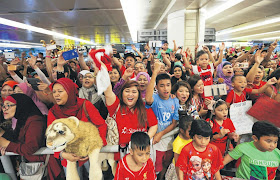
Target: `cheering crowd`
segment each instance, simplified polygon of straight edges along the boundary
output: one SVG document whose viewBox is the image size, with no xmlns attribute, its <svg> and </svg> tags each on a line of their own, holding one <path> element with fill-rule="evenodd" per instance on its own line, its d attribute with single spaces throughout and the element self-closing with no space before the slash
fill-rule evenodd
<svg viewBox="0 0 280 180">
<path fill-rule="evenodd" d="M 115 159 L 118 163 L 114 179 L 119 180 L 135 179 L 198 180 L 223 179 L 228 175 L 221 172 L 228 167 L 237 168 L 235 174 L 237 178 L 246 179 L 274 179 L 277 175 L 277 170 L 280 160 L 280 152 L 277 146 L 279 134 L 277 120 L 280 102 L 280 55 L 275 51 L 277 40 L 268 47 L 255 45 L 248 50 L 244 48 L 226 47 L 223 42 L 218 47 L 196 46 L 193 55 L 191 49 L 178 47 L 173 40 L 174 48 L 170 50 L 168 42 L 164 41 L 158 53 L 147 44 L 144 52 L 138 51 L 135 46 L 131 45 L 134 52 L 126 53 L 123 58 L 114 48 L 108 63 L 101 65 L 106 68 L 110 78 L 109 86 L 98 96 L 98 91 L 103 88 L 102 84 L 97 85 L 96 78 L 100 70 L 92 60 L 85 61 L 83 53 L 78 53 L 79 57 L 66 61 L 61 54 L 55 58 L 50 50 L 35 56 L 31 53 L 22 52 L 21 56 L 8 61 L 4 56 L 0 57 L 1 106 L 0 125 L 0 146 L 2 156 L 7 152 L 13 152 L 23 156 L 28 162 L 38 162 L 45 161 L 47 155 L 32 155 L 39 149 L 45 146 L 44 131 L 56 119 L 74 116 L 81 121 L 90 121 L 98 128 L 104 147 L 108 144 L 106 140 L 107 130 L 106 118 L 111 117 L 115 120 L 119 136 L 117 143 L 123 146 L 130 144 L 128 154 L 121 158 L 119 153 L 115 153 Z M 87 176 L 88 164 L 88 157 L 80 157 L 74 154 L 62 151 L 50 156 L 48 167 L 48 179 L 65 179 L 65 168 L 68 160 L 81 162 L 78 170 L 81 179 Z M 179 127 L 179 134 L 166 137 L 163 136 L 176 128 Z M 84 102 L 89 118 L 85 113 L 83 109 Z"/>
</svg>

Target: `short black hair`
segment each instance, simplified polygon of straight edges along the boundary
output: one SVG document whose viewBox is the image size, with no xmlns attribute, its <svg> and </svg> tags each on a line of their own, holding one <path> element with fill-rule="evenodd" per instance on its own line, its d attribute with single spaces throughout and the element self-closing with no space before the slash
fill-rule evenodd
<svg viewBox="0 0 280 180">
<path fill-rule="evenodd" d="M 203 54 L 207 54 L 205 51 L 201 50 L 197 52 L 195 59 L 197 61 L 201 55 L 202 56 Z"/>
<path fill-rule="evenodd" d="M 272 73 L 268 79 L 270 79 L 274 77 L 278 80 L 279 80 L 280 76 L 280 69 L 279 68 L 277 69 L 273 72 Z"/>
<path fill-rule="evenodd" d="M 237 77 L 246 77 L 242 75 L 234 75 L 231 80 L 231 82 L 234 82 Z"/>
<path fill-rule="evenodd" d="M 127 57 L 131 57 L 135 60 L 133 61 L 136 61 L 134 53 L 128 53 L 124 54 L 124 59 L 126 59 Z"/>
<path fill-rule="evenodd" d="M 156 78 L 156 86 L 160 80 L 169 79 L 171 82 L 171 79 L 169 75 L 165 73 L 161 73 L 163 74 L 158 74 Z"/>
<path fill-rule="evenodd" d="M 209 123 L 204 120 L 194 120 L 192 123 L 190 132 L 189 133 L 190 137 L 193 138 L 195 134 L 196 135 L 200 135 L 204 137 L 208 137 L 212 138 L 212 129 Z"/>
<path fill-rule="evenodd" d="M 176 53 L 175 56 L 176 59 L 181 60 L 182 56 L 180 53 Z"/>
<path fill-rule="evenodd" d="M 134 132 L 131 136 L 131 149 L 135 149 L 136 148 L 142 151 L 143 150 L 144 150 L 148 147 L 150 146 L 150 138 L 147 133 L 143 132 L 139 132 L 141 131 L 137 132 Z"/>
<path fill-rule="evenodd" d="M 254 135 L 259 139 L 261 138 L 259 137 L 266 136 L 274 136 L 279 137 L 279 131 L 277 127 L 271 123 L 267 121 L 258 121 L 256 122 L 255 122 L 252 128 L 252 135 Z"/>
<path fill-rule="evenodd" d="M 192 90 L 193 90 L 195 85 L 196 85 L 199 80 L 202 80 L 200 76 L 198 75 L 194 75 L 190 77 L 188 81 L 189 84 Z"/>
<path fill-rule="evenodd" d="M 183 113 L 180 113 L 179 118 L 179 128 L 185 131 L 190 127 L 194 119 L 192 119 L 194 118 L 188 115 Z"/>
</svg>

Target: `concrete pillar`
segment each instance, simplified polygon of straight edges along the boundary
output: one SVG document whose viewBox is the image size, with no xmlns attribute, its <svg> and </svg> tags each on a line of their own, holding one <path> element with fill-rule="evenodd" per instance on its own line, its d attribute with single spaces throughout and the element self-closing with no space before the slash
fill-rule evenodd
<svg viewBox="0 0 280 180">
<path fill-rule="evenodd" d="M 193 53 L 196 44 L 199 43 L 200 45 L 204 44 L 205 24 L 205 12 L 203 9 L 193 10 L 187 10 L 183 9 L 185 10 L 180 10 L 172 13 L 168 15 L 167 24 L 167 28 L 169 47 L 173 49 L 173 42 L 171 41 L 175 40 L 178 47 L 179 46 L 183 46 L 184 48 L 189 47 Z"/>
</svg>

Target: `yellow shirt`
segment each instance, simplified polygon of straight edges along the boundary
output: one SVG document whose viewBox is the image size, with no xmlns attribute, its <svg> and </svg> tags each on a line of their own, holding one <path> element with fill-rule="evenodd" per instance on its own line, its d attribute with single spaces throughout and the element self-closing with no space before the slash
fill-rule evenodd
<svg viewBox="0 0 280 180">
<path fill-rule="evenodd" d="M 185 146 L 191 142 L 192 142 L 192 139 L 190 139 L 186 140 L 182 138 L 178 135 L 174 141 L 173 144 L 173 152 L 179 154 L 181 153 L 181 151 L 183 148 Z M 175 166 L 175 160 L 173 157 L 173 162 Z"/>
</svg>

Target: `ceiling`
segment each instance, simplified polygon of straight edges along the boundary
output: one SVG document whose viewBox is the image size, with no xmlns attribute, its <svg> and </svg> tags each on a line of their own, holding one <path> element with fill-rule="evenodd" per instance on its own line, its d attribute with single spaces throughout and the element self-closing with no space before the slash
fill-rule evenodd
<svg viewBox="0 0 280 180">
<path fill-rule="evenodd" d="M 120 0 L 39 0 L 6 0 L 1 2 L 0 11 L 0 17 L 38 27 L 68 35 L 94 42 L 97 44 L 116 43 L 126 43 L 132 40 L 129 27 Z M 243 1 L 220 13 L 211 17 L 206 20 L 206 27 L 213 28 L 217 31 L 237 29 L 237 28 L 263 21 L 272 17 L 280 17 L 280 0 L 243 0 Z M 169 5 L 173 0 L 127 0 L 136 4 L 130 10 L 138 14 L 134 20 L 137 24 L 137 29 L 153 29 Z M 226 33 L 217 37 L 218 39 L 239 40 L 247 41 L 245 40 L 259 39 L 271 37 L 280 37 L 280 21 L 277 22 L 253 28 L 249 28 L 230 33 Z M 37 43 L 42 39 L 48 41 L 54 38 L 61 44 L 73 42 L 65 39 L 60 39 L 52 36 L 0 24 L 0 39 L 4 39 Z M 167 13 L 167 14 L 184 9 L 195 9 L 204 8 L 207 12 L 223 4 L 228 0 L 176 0 Z M 164 29 L 167 27 L 167 15 L 165 15 L 157 28 Z M 261 34 L 263 35 L 248 36 L 254 34 Z"/>
</svg>

